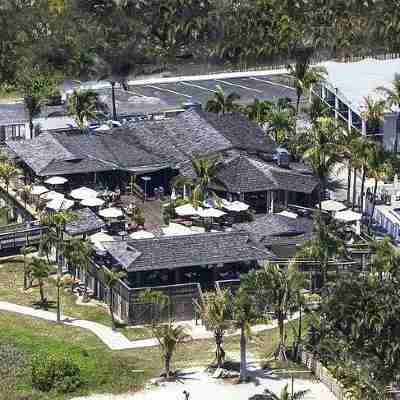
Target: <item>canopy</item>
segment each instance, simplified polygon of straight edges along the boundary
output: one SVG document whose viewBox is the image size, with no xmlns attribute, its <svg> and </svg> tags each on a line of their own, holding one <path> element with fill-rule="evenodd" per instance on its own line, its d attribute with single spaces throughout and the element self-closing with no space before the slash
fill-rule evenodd
<svg viewBox="0 0 400 400">
<path fill-rule="evenodd" d="M 335 213 L 334 218 L 340 221 L 347 222 L 353 222 L 360 221 L 362 218 L 362 214 L 355 212 L 351 210 L 344 210 L 346 211 L 342 211 Z"/>
<path fill-rule="evenodd" d="M 122 216 L 123 214 L 122 210 L 117 208 L 111 207 L 99 211 L 99 215 L 105 218 L 117 218 Z"/>
<path fill-rule="evenodd" d="M 49 200 L 64 198 L 64 194 L 57 192 L 53 191 L 49 191 L 45 193 L 44 193 L 40 196 L 42 199 Z"/>
<path fill-rule="evenodd" d="M 295 213 L 284 210 L 276 214 L 280 215 L 290 218 L 294 219 L 298 218 L 298 215 Z"/>
<path fill-rule="evenodd" d="M 45 186 L 39 185 L 35 185 L 32 187 L 31 194 L 34 195 L 39 195 L 39 196 L 49 191 Z"/>
<path fill-rule="evenodd" d="M 67 210 L 71 208 L 74 204 L 74 202 L 75 201 L 64 198 L 56 198 L 52 200 L 46 205 L 46 209 L 47 208 L 57 211 L 63 210 Z"/>
<path fill-rule="evenodd" d="M 103 232 L 99 232 L 90 236 L 89 239 L 91 243 L 102 242 L 107 242 L 114 241 L 114 238 L 111 236 Z"/>
<path fill-rule="evenodd" d="M 166 228 L 162 228 L 162 231 L 165 236 L 175 236 L 190 235 L 195 233 L 189 228 L 179 224 L 175 223 L 170 223 Z"/>
<path fill-rule="evenodd" d="M 180 216 L 193 216 L 198 215 L 198 211 L 202 208 L 200 207 L 199 207 L 196 209 L 194 208 L 192 204 L 188 203 L 188 204 L 183 205 L 175 208 L 175 212 Z"/>
<path fill-rule="evenodd" d="M 71 191 L 70 196 L 76 199 L 85 199 L 95 197 L 99 194 L 95 190 L 85 187 L 81 187 L 77 189 Z"/>
<path fill-rule="evenodd" d="M 96 197 L 92 197 L 90 198 L 86 198 L 82 200 L 81 201 L 81 205 L 91 207 L 95 207 L 103 205 L 105 202 L 105 201 Z"/>
<path fill-rule="evenodd" d="M 326 200 L 321 202 L 321 209 L 325 211 L 336 212 L 344 210 L 347 208 L 343 203 L 333 200 Z"/>
<path fill-rule="evenodd" d="M 245 203 L 239 201 L 229 202 L 228 200 L 222 199 L 222 203 L 223 207 L 224 208 L 229 211 L 239 212 L 248 210 L 250 206 Z"/>
<path fill-rule="evenodd" d="M 156 237 L 150 232 L 144 230 L 141 230 L 134 232 L 128 236 L 132 239 L 148 239 Z"/>
<path fill-rule="evenodd" d="M 46 180 L 45 181 L 46 184 L 55 185 L 60 185 L 65 183 L 69 180 L 67 178 L 56 176 L 49 178 Z"/>
<path fill-rule="evenodd" d="M 226 213 L 220 210 L 213 208 L 203 208 L 205 209 L 200 209 L 198 210 L 198 214 L 200 217 L 207 218 L 218 218 L 226 214 Z"/>
</svg>

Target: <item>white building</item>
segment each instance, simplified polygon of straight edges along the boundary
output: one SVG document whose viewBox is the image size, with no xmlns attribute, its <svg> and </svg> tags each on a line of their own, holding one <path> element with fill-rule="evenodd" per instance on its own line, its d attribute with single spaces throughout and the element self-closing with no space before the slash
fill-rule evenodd
<svg viewBox="0 0 400 400">
<path fill-rule="evenodd" d="M 379 87 L 393 88 L 392 83 L 396 79 L 396 74 L 400 74 L 400 59 L 381 60 L 373 59 L 366 59 L 358 62 L 345 63 L 330 61 L 319 64 L 327 69 L 328 75 L 326 80 L 317 85 L 313 89 L 313 93 L 322 99 L 325 103 L 329 105 L 332 113 L 337 119 L 341 119 L 347 124 L 349 128 L 353 127 L 359 130 L 365 135 L 371 136 L 378 141 L 382 142 L 387 149 L 394 149 L 396 142 L 396 136 L 400 133 L 399 112 L 399 108 L 387 109 L 384 115 L 383 123 L 378 127 L 365 120 L 362 116 L 365 106 L 365 98 L 369 96 L 375 100 L 384 98 L 382 94 L 376 90 Z M 399 137 L 397 137 L 398 149 L 400 149 Z"/>
</svg>

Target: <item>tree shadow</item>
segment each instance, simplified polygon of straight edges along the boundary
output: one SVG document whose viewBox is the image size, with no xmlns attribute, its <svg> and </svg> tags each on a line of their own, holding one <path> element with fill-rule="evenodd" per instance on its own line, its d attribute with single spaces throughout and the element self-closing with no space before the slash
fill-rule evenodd
<svg viewBox="0 0 400 400">
<path fill-rule="evenodd" d="M 56 302 L 51 300 L 45 299 L 44 301 L 38 300 L 40 301 L 33 302 L 31 303 L 34 309 L 41 309 L 46 311 L 51 310 L 53 310 L 57 308 L 57 306 Z"/>
<path fill-rule="evenodd" d="M 264 393 L 260 394 L 253 395 L 253 396 L 248 399 L 250 400 L 279 400 L 279 397 L 278 397 L 273 393 L 267 389 L 265 389 Z"/>
</svg>

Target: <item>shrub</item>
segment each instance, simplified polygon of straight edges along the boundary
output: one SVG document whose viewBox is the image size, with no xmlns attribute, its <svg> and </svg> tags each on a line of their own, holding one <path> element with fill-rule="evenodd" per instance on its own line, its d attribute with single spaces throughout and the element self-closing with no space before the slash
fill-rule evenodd
<svg viewBox="0 0 400 400">
<path fill-rule="evenodd" d="M 32 358 L 32 383 L 33 387 L 41 391 L 46 392 L 54 389 L 56 391 L 65 393 L 74 391 L 83 384 L 80 367 L 67 356 L 56 356 L 51 354 L 39 353 Z"/>
</svg>

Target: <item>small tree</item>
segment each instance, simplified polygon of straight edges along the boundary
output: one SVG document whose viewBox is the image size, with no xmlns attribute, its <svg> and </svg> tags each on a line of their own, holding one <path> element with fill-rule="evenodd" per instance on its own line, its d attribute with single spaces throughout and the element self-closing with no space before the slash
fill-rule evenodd
<svg viewBox="0 0 400 400">
<path fill-rule="evenodd" d="M 23 257 L 23 270 L 24 274 L 23 279 L 23 284 L 24 290 L 28 289 L 30 285 L 28 284 L 29 280 L 29 276 L 31 272 L 31 268 L 30 263 L 27 262 L 27 255 L 35 251 L 36 250 L 34 247 L 30 246 L 23 246 L 20 251 Z"/>
<path fill-rule="evenodd" d="M 214 94 L 213 98 L 207 101 L 206 106 L 206 111 L 212 112 L 218 114 L 224 114 L 232 112 L 238 110 L 239 107 L 236 101 L 240 99 L 240 97 L 237 93 L 233 92 L 227 95 L 225 93 L 221 86 L 217 84 Z"/>
<path fill-rule="evenodd" d="M 152 330 L 154 335 L 158 341 L 161 352 L 162 357 L 164 361 L 165 375 L 166 379 L 170 379 L 174 376 L 171 371 L 171 361 L 174 354 L 178 345 L 188 339 L 190 338 L 186 331 L 185 327 L 180 325 L 176 325 L 171 319 L 166 323 L 159 324 L 153 326 Z"/>
<path fill-rule="evenodd" d="M 281 391 L 280 395 L 279 400 L 300 400 L 304 398 L 305 396 L 309 391 L 310 390 L 305 390 L 299 391 L 292 393 L 290 393 L 288 388 L 288 384 L 286 384 Z"/>
<path fill-rule="evenodd" d="M 51 270 L 51 265 L 44 260 L 33 256 L 31 263 L 32 275 L 33 279 L 37 280 L 39 288 L 40 294 L 40 300 L 42 305 L 46 305 L 47 301 L 44 294 L 44 284 L 45 280 L 49 277 Z"/>
<path fill-rule="evenodd" d="M 72 94 L 68 100 L 68 108 L 69 112 L 73 115 L 76 123 L 79 129 L 83 129 L 87 127 L 88 123 L 91 119 L 96 119 L 96 113 L 101 107 L 97 92 L 90 90 L 74 90 Z"/>
<path fill-rule="evenodd" d="M 207 330 L 212 331 L 215 339 L 216 349 L 215 353 L 216 357 L 215 361 L 217 368 L 222 368 L 225 361 L 225 352 L 223 348 L 223 338 L 225 333 L 232 325 L 230 318 L 230 311 L 231 297 L 228 291 L 225 290 L 221 291 L 204 293 L 199 303 L 196 304 L 197 308 L 202 320 L 205 325 Z"/>
<path fill-rule="evenodd" d="M 241 287 L 234 297 L 232 307 L 232 318 L 234 322 L 234 326 L 240 330 L 240 381 L 243 382 L 247 381 L 247 363 L 246 359 L 247 347 L 247 341 L 251 334 L 251 325 L 259 320 L 259 316 L 255 309 L 254 302 L 247 289 Z"/>
<path fill-rule="evenodd" d="M 73 278 L 69 275 L 59 276 L 57 275 L 56 277 L 52 279 L 52 280 L 56 287 L 57 291 L 57 323 L 61 323 L 61 296 L 62 290 L 65 286 L 70 284 L 72 279 Z"/>
<path fill-rule="evenodd" d="M 6 191 L 8 194 L 9 190 L 9 186 L 12 178 L 17 175 L 18 171 L 18 170 L 14 163 L 8 161 L 4 161 L 0 163 L 0 178 L 4 183 L 6 187 Z"/>
<path fill-rule="evenodd" d="M 119 280 L 126 276 L 127 275 L 123 272 L 119 272 L 111 270 L 110 270 L 106 268 L 103 269 L 104 277 L 104 284 L 105 286 L 108 290 L 108 302 L 112 325 L 112 329 L 116 331 L 116 325 L 113 308 L 113 291 Z"/>
</svg>

